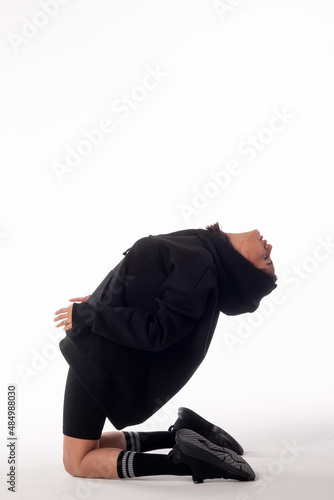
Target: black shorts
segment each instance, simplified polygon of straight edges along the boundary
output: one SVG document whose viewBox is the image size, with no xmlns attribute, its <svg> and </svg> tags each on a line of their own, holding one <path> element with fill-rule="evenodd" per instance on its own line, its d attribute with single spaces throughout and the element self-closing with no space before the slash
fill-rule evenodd
<svg viewBox="0 0 334 500">
<path fill-rule="evenodd" d="M 89 439 L 93 440 L 100 439 L 106 418 L 104 414 L 87 392 L 81 384 L 71 368 L 69 368 L 64 395 L 63 418 L 63 435 L 81 439 Z"/>
</svg>

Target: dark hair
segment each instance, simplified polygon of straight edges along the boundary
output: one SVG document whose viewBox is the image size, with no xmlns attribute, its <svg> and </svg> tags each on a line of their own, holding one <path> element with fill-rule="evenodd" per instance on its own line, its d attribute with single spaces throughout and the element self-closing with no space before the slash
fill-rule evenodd
<svg viewBox="0 0 334 500">
<path fill-rule="evenodd" d="M 214 233 L 224 240 L 230 244 L 231 244 L 231 242 L 227 235 L 222 231 L 218 222 L 215 223 L 210 225 L 207 225 L 205 229 Z"/>
<path fill-rule="evenodd" d="M 232 246 L 232 244 L 229 238 L 222 230 L 218 222 L 215 223 L 210 225 L 207 225 L 205 229 L 214 233 L 224 240 Z M 276 274 L 272 274 L 265 271 L 261 269 L 255 268 L 262 272 L 273 280 L 274 284 L 276 282 L 278 278 L 277 278 Z"/>
</svg>

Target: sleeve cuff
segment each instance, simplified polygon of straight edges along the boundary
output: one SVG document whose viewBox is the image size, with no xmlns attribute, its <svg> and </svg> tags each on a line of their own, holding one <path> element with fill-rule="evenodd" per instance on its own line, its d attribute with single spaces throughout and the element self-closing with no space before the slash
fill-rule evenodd
<svg viewBox="0 0 334 500">
<path fill-rule="evenodd" d="M 80 329 L 81 330 L 85 328 L 93 326 L 95 315 L 95 310 L 92 304 L 85 302 L 80 303 L 73 303 L 72 314 L 72 330 Z"/>
</svg>

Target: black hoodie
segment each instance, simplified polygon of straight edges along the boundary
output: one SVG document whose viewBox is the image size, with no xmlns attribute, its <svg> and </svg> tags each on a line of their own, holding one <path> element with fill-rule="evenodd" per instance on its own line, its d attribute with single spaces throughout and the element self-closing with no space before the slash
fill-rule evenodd
<svg viewBox="0 0 334 500">
<path fill-rule="evenodd" d="M 72 329 L 66 331 L 66 336 L 59 344 L 62 353 L 82 384 L 117 429 L 143 422 L 156 412 L 186 384 L 203 360 L 210 345 L 220 312 L 230 315 L 256 311 L 262 298 L 270 293 L 277 286 L 272 278 L 249 262 L 225 240 L 209 230 L 199 229 L 189 229 L 171 233 L 141 238 L 126 252 L 124 257 L 99 285 L 86 302 L 73 304 L 72 315 Z"/>
</svg>

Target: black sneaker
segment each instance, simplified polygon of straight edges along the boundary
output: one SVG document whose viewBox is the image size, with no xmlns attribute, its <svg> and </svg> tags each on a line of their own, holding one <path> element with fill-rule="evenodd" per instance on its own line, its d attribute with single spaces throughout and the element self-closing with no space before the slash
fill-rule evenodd
<svg viewBox="0 0 334 500">
<path fill-rule="evenodd" d="M 207 421 L 193 411 L 184 407 L 178 408 L 178 418 L 174 425 L 170 426 L 168 430 L 171 431 L 177 431 L 180 429 L 190 429 L 198 433 L 213 443 L 221 447 L 228 448 L 239 455 L 243 455 L 244 451 L 240 444 L 230 435 L 225 431 L 219 427 Z"/>
<path fill-rule="evenodd" d="M 189 429 L 182 429 L 176 432 L 176 442 L 173 448 L 168 455 L 168 459 L 175 464 L 186 464 L 191 470 L 194 483 L 202 483 L 206 479 L 214 479 L 218 478 L 233 479 L 241 481 L 250 481 L 255 479 L 255 473 L 246 461 L 240 456 L 230 449 L 218 446 L 199 434 Z"/>
</svg>

